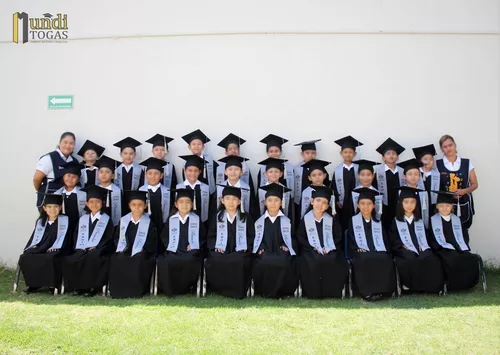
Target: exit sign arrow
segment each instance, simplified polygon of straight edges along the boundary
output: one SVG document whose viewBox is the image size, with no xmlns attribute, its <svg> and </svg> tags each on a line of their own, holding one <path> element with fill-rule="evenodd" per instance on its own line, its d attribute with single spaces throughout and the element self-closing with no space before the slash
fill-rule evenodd
<svg viewBox="0 0 500 355">
<path fill-rule="evenodd" d="M 48 100 L 48 108 L 51 109 L 72 109 L 73 107 L 73 95 L 49 95 Z"/>
</svg>

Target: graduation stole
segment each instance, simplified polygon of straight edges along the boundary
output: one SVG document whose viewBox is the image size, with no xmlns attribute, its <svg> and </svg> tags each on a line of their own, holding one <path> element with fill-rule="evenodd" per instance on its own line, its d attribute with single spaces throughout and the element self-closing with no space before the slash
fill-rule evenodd
<svg viewBox="0 0 500 355">
<path fill-rule="evenodd" d="M 413 243 L 406 221 L 402 222 L 397 219 L 395 219 L 398 231 L 399 236 L 404 245 L 410 250 L 418 254 L 419 253 L 416 247 Z M 413 222 L 415 232 L 420 248 L 424 251 L 429 249 L 426 238 L 425 227 L 422 219 Z"/>
<path fill-rule="evenodd" d="M 207 179 L 209 188 L 209 193 L 211 194 L 215 192 L 216 188 L 215 180 L 214 175 L 214 161 L 212 157 L 205 153 L 204 155 L 205 165 L 205 169 L 203 169 L 204 177 L 205 178 Z"/>
<path fill-rule="evenodd" d="M 85 249 L 97 246 L 101 240 L 103 236 L 110 218 L 106 213 L 102 213 L 100 218 L 92 233 L 89 238 L 90 214 L 87 214 L 81 217 L 80 217 L 79 221 L 77 243 L 75 249 Z"/>
<path fill-rule="evenodd" d="M 304 217 L 305 227 L 309 244 L 313 247 L 316 248 L 319 253 L 323 255 L 323 249 L 320 242 L 315 219 L 313 211 L 309 211 Z M 333 237 L 333 217 L 326 213 L 324 213 L 323 216 L 322 224 L 324 247 L 328 253 L 330 250 L 336 250 L 336 248 Z"/>
<path fill-rule="evenodd" d="M 189 220 L 188 229 L 188 242 L 192 250 L 199 249 L 200 225 L 200 218 L 194 212 L 190 212 L 188 216 Z M 177 252 L 179 242 L 180 224 L 180 219 L 177 214 L 170 217 L 169 222 L 169 242 L 167 250 L 173 252 Z"/>
<path fill-rule="evenodd" d="M 294 190 L 294 200 L 297 205 L 300 205 L 301 201 L 302 185 L 302 178 L 304 169 L 301 165 L 305 163 L 303 161 L 302 163 L 295 167 L 294 172 L 295 186 L 293 190 Z"/>
<path fill-rule="evenodd" d="M 162 223 L 166 223 L 167 220 L 170 213 L 170 190 L 166 187 L 160 183 L 161 197 Z M 150 194 L 148 186 L 150 185 L 146 184 L 139 188 L 139 191 L 144 191 L 148 193 L 148 213 L 150 216 L 152 212 L 151 207 L 151 203 Z"/>
<path fill-rule="evenodd" d="M 283 194 L 282 204 L 283 212 L 284 214 L 288 216 L 289 214 L 289 207 L 291 200 L 291 192 L 289 191 Z M 265 199 L 266 191 L 262 189 L 259 188 L 258 192 L 259 196 L 259 201 L 260 213 L 261 215 L 265 213 L 265 208 L 266 210 L 265 203 Z M 281 183 L 279 185 L 283 186 Z"/>
<path fill-rule="evenodd" d="M 219 162 L 219 164 L 217 167 L 216 172 L 217 170 L 216 177 L 216 184 L 223 184 L 226 179 L 225 176 L 225 172 L 224 174 L 226 163 Z M 250 179 L 250 172 L 246 163 L 247 162 L 243 162 L 242 165 L 242 172 L 243 172 L 240 178 L 240 180 L 244 182 L 248 185 L 249 185 Z"/>
<path fill-rule="evenodd" d="M 76 186 L 76 188 L 75 186 L 76 192 L 71 192 L 77 194 L 77 202 L 79 214 L 80 217 L 84 215 L 85 211 L 84 210 L 86 206 L 86 192 L 82 191 L 80 187 Z M 65 187 L 61 187 L 61 188 L 57 190 L 54 194 L 58 194 L 63 196 L 62 211 L 63 215 L 64 214 L 66 213 L 65 198 L 66 195 L 65 191 Z"/>
<path fill-rule="evenodd" d="M 150 223 L 150 219 L 147 214 L 143 214 L 140 219 L 138 228 L 132 249 L 131 256 L 133 256 L 138 253 L 141 252 L 147 239 Z M 129 213 L 120 219 L 120 224 L 119 239 L 117 248 L 115 252 L 123 252 L 127 246 L 126 233 L 127 229 L 132 217 L 132 213 Z"/>
<path fill-rule="evenodd" d="M 58 224 L 57 229 L 57 235 L 56 240 L 50 249 L 60 249 L 64 241 L 69 225 L 69 218 L 63 215 L 59 215 L 56 220 Z M 26 250 L 40 243 L 43 237 L 48 221 L 47 221 L 44 226 L 39 218 L 36 223 L 34 235 L 31 244 L 24 250 Z"/>
<path fill-rule="evenodd" d="M 208 220 L 209 203 L 210 194 L 208 185 L 201 182 L 200 183 L 199 187 L 200 185 L 201 202 L 202 206 L 201 207 L 201 214 L 200 212 L 202 222 L 204 222 Z M 184 183 L 181 183 L 177 185 L 176 189 L 181 189 L 186 187 L 191 188 L 189 185 L 185 185 Z M 197 210 L 196 201 L 196 190 L 195 188 L 195 192 L 194 205 L 193 210 Z"/>
<path fill-rule="evenodd" d="M 249 185 L 244 182 L 240 180 L 241 191 L 242 195 L 241 202 L 246 213 L 250 213 L 250 189 Z M 217 209 L 220 207 L 222 194 L 224 187 L 220 186 L 217 186 Z M 227 180 L 223 182 L 223 186 L 224 185 L 228 186 L 228 182 Z"/>
<path fill-rule="evenodd" d="M 379 221 L 381 219 L 383 208 L 382 209 L 383 201 L 383 195 L 380 194 L 375 196 L 375 209 L 376 217 Z M 354 213 L 357 213 L 358 209 L 357 205 L 358 203 L 359 197 L 359 193 L 354 191 L 352 191 L 352 195 L 353 203 Z M 368 187 L 375 191 L 380 192 L 372 186 Z M 355 189 L 355 190 L 362 187 L 362 186 L 358 185 Z"/>
<path fill-rule="evenodd" d="M 387 206 L 388 204 L 388 190 L 386 176 L 385 164 L 382 164 L 378 166 L 376 175 L 378 184 L 378 189 L 383 196 L 383 204 Z M 403 187 L 404 179 L 404 175 L 403 170 L 399 166 L 397 172 L 399 176 L 399 185 Z"/>
<path fill-rule="evenodd" d="M 425 227 L 428 228 L 429 222 L 429 204 L 427 191 L 425 190 L 425 186 L 423 186 L 423 184 L 422 180 L 419 180 L 419 181 L 416 188 L 424 190 L 419 192 L 418 191 L 421 208 L 421 212 L 422 218 L 425 224 Z M 408 186 L 406 182 L 405 182 L 403 186 Z M 398 195 L 400 195 L 401 191 L 399 191 Z"/>
<path fill-rule="evenodd" d="M 248 249 L 247 242 L 247 229 L 246 222 L 241 222 L 239 215 L 238 211 L 233 222 L 236 223 L 236 252 L 246 250 Z M 228 237 L 227 216 L 225 211 L 222 211 L 223 215 L 223 220 L 220 222 L 217 218 L 217 222 L 216 241 L 215 248 L 220 249 L 225 251 L 227 245 Z"/>
<path fill-rule="evenodd" d="M 112 183 L 111 185 L 111 190 L 108 190 L 106 201 L 106 207 L 111 207 L 111 217 L 115 227 L 119 224 L 121 217 L 122 210 L 121 212 L 122 206 L 121 195 L 122 193 L 119 187 Z"/>
<path fill-rule="evenodd" d="M 280 220 L 280 225 L 281 233 L 283 240 L 289 251 L 291 255 L 297 255 L 292 246 L 291 231 L 291 222 L 289 218 L 283 215 L 283 216 L 278 217 Z M 255 223 L 255 239 L 253 248 L 253 252 L 255 255 L 258 251 L 262 242 L 265 230 L 264 229 L 265 222 L 266 216 L 262 215 Z"/>
<path fill-rule="evenodd" d="M 167 162 L 167 163 L 163 168 L 163 175 L 164 173 L 163 181 L 163 185 L 169 189 L 170 189 L 173 187 L 171 186 L 172 182 L 173 170 L 173 166 L 171 163 Z"/>
<path fill-rule="evenodd" d="M 431 217 L 431 225 L 436 241 L 444 248 L 454 250 L 456 249 L 451 244 L 447 242 L 443 232 L 443 224 L 441 216 L 439 213 L 437 213 Z M 453 231 L 454 236 L 457 243 L 462 251 L 466 251 L 470 250 L 465 242 L 463 235 L 462 228 L 461 219 L 454 214 L 451 214 L 451 219 Z"/>
<path fill-rule="evenodd" d="M 87 183 L 88 179 L 87 174 L 88 168 L 83 168 L 85 169 L 81 169 L 81 173 L 80 184 L 84 188 Z M 98 168 L 95 168 L 97 169 L 93 169 L 96 171 L 95 176 L 95 185 L 97 185 L 97 187 L 100 183 L 98 177 Z"/>
<path fill-rule="evenodd" d="M 419 181 L 424 181 L 429 178 L 431 179 L 431 183 L 430 190 L 437 191 L 441 190 L 440 189 L 440 172 L 436 169 L 432 169 L 430 174 L 427 178 L 424 171 L 422 174 L 422 179 Z M 438 194 L 434 192 L 430 192 L 431 200 L 431 204 L 436 204 L 437 200 Z"/>
<path fill-rule="evenodd" d="M 346 192 L 344 186 L 344 182 L 343 167 L 344 163 L 341 163 L 336 167 L 334 171 L 335 177 L 335 182 L 339 198 L 339 201 L 342 205 L 344 202 Z M 358 176 L 358 171 L 359 167 L 358 164 L 352 164 L 353 166 L 356 185 L 359 183 Z"/>
<path fill-rule="evenodd" d="M 134 162 L 131 167 L 132 171 L 132 177 L 131 190 L 136 190 L 139 188 L 140 178 L 143 171 L 141 166 L 138 164 Z M 114 181 L 117 186 L 123 191 L 124 187 L 123 186 L 123 175 L 122 173 L 125 166 L 122 162 L 115 170 L 115 179 Z"/>
<path fill-rule="evenodd" d="M 363 214 L 359 213 L 352 217 L 354 235 L 358 248 L 370 251 L 367 242 L 366 235 L 362 219 L 363 219 L 362 215 Z M 386 251 L 386 249 L 383 238 L 382 226 L 380 222 L 376 222 L 375 220 L 371 219 L 371 226 L 373 241 L 376 251 Z"/>
</svg>

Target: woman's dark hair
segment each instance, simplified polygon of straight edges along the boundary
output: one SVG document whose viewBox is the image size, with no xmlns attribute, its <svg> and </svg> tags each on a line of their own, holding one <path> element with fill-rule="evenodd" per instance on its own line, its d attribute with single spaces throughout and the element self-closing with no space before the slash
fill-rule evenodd
<svg viewBox="0 0 500 355">
<path fill-rule="evenodd" d="M 65 132 L 61 134 L 59 142 L 60 142 L 65 138 L 69 136 L 73 138 L 74 141 L 76 141 L 76 137 L 74 133 L 72 132 L 66 131 L 68 132 Z"/>
<path fill-rule="evenodd" d="M 413 198 L 417 199 L 417 197 L 407 197 L 405 198 L 400 198 L 397 204 L 396 211 L 396 219 L 401 222 L 404 222 L 405 212 L 403 206 L 403 202 L 404 200 L 409 198 Z M 419 209 L 418 208 L 418 204 L 417 202 L 414 212 L 413 210 L 413 214 L 415 221 L 417 221 L 421 219 L 421 214 Z"/>
<path fill-rule="evenodd" d="M 225 205 L 222 203 L 221 203 L 217 211 L 217 219 L 220 223 L 221 222 L 224 220 L 224 213 L 226 210 Z M 241 222 L 245 222 L 246 220 L 246 213 L 241 211 L 239 206 L 238 204 L 237 213 Z"/>
</svg>

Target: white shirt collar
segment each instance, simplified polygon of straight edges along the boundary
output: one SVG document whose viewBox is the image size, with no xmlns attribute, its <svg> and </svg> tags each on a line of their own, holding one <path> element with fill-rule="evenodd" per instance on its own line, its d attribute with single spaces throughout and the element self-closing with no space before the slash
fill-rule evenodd
<svg viewBox="0 0 500 355">
<path fill-rule="evenodd" d="M 384 164 L 385 168 L 385 171 L 389 171 L 388 170 L 392 171 L 393 174 L 394 172 L 394 174 L 398 172 L 398 167 L 396 164 L 395 167 L 396 168 L 392 169 L 391 168 L 386 165 L 388 164 Z"/>
<path fill-rule="evenodd" d="M 234 216 L 230 216 L 230 215 L 226 210 L 225 214 L 226 212 L 226 217 L 229 222 L 232 223 L 233 223 L 235 219 L 237 214 Z"/>
<path fill-rule="evenodd" d="M 101 217 L 101 212 L 99 211 L 98 213 L 94 215 L 90 214 L 91 216 L 91 222 L 94 223 L 97 218 L 98 221 Z"/>
<path fill-rule="evenodd" d="M 442 216 L 444 215 L 440 214 L 443 219 L 448 222 L 451 220 L 451 214 L 447 216 Z"/>
<path fill-rule="evenodd" d="M 232 185 L 231 184 L 229 181 L 230 180 L 226 180 L 227 185 L 230 186 L 241 188 L 240 180 L 238 180 L 236 184 Z"/>
<path fill-rule="evenodd" d="M 414 218 L 414 216 L 412 215 L 409 217 L 408 217 L 405 215 L 404 217 L 407 222 L 411 224 L 413 222 Z"/>
<path fill-rule="evenodd" d="M 354 166 L 354 165 L 352 162 L 350 166 L 349 166 L 344 163 L 343 164 L 343 168 L 345 168 L 350 171 Z"/>
<path fill-rule="evenodd" d="M 271 216 L 270 215 L 266 209 L 265 216 L 265 218 L 269 218 L 272 223 L 274 223 L 278 217 L 284 216 L 283 212 L 280 210 L 279 210 L 277 215 L 273 217 Z"/>
<path fill-rule="evenodd" d="M 50 225 L 52 225 L 55 221 L 46 220 L 48 221 L 46 222 Z"/>
<path fill-rule="evenodd" d="M 63 192 L 67 195 L 69 196 L 70 195 L 73 193 L 76 193 L 77 192 L 77 188 L 76 186 L 70 191 L 68 191 L 65 187 Z"/>
<path fill-rule="evenodd" d="M 122 163 L 122 164 L 126 171 L 128 173 L 133 166 L 133 163 L 129 165 L 127 165 L 124 163 Z"/>
<path fill-rule="evenodd" d="M 160 186 L 162 184 L 158 183 L 157 185 L 153 186 L 148 184 L 148 189 L 154 191 L 152 192 L 156 192 Z"/>
<path fill-rule="evenodd" d="M 189 184 L 189 181 L 186 179 L 184 182 L 185 187 L 186 186 L 190 186 L 193 190 L 194 189 L 196 185 L 200 185 L 201 184 L 199 180 L 197 180 L 192 186 L 190 182 Z"/>
<path fill-rule="evenodd" d="M 133 217 L 134 216 L 131 216 L 131 220 L 130 221 L 136 225 L 139 224 L 140 221 L 140 217 L 139 220 L 135 221 Z"/>
<path fill-rule="evenodd" d="M 58 147 L 56 150 L 56 151 L 65 162 L 71 162 L 73 160 L 71 154 L 67 159 Z"/>
<path fill-rule="evenodd" d="M 432 170 L 430 171 L 424 171 L 424 169 L 423 168 L 419 168 L 420 172 L 426 176 L 427 177 L 431 175 L 432 174 Z"/>
<path fill-rule="evenodd" d="M 445 166 L 448 166 L 448 168 L 455 169 L 459 169 L 461 165 L 461 159 L 459 155 L 457 154 L 455 162 L 453 162 L 453 163 L 448 160 L 446 156 L 443 156 L 443 162 Z"/>
<path fill-rule="evenodd" d="M 95 166 L 86 166 L 85 169 L 91 171 L 95 171 L 93 170 L 99 169 Z"/>
<path fill-rule="evenodd" d="M 178 211 L 174 216 L 175 217 L 177 217 L 182 224 L 185 224 L 188 218 L 189 218 L 189 214 L 185 215 L 187 216 L 182 217 Z"/>
<path fill-rule="evenodd" d="M 112 184 L 113 186 L 112 182 L 110 185 L 106 186 L 98 185 L 101 187 L 105 189 L 112 190 Z"/>
</svg>

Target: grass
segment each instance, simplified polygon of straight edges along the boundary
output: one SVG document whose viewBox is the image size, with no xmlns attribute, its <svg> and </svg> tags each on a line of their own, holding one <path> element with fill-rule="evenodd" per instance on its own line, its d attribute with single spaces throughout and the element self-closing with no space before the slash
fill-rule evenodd
<svg viewBox="0 0 500 355">
<path fill-rule="evenodd" d="M 451 294 L 445 297 L 430 295 L 409 296 L 370 304 L 359 299 L 314 301 L 305 299 L 271 300 L 256 298 L 239 301 L 215 296 L 199 299 L 189 296 L 170 299 L 162 296 L 131 300 L 116 300 L 99 296 L 89 299 L 65 295 L 56 297 L 46 294 L 24 295 L 21 291 L 14 295 L 11 290 L 14 273 L 11 269 L 0 269 L 0 353 L 17 354 L 63 353 L 158 354 L 223 354 L 353 353 L 407 354 L 411 353 L 500 354 L 500 271 L 488 271 L 488 292 L 484 295 L 478 286 L 474 291 Z"/>
</svg>

